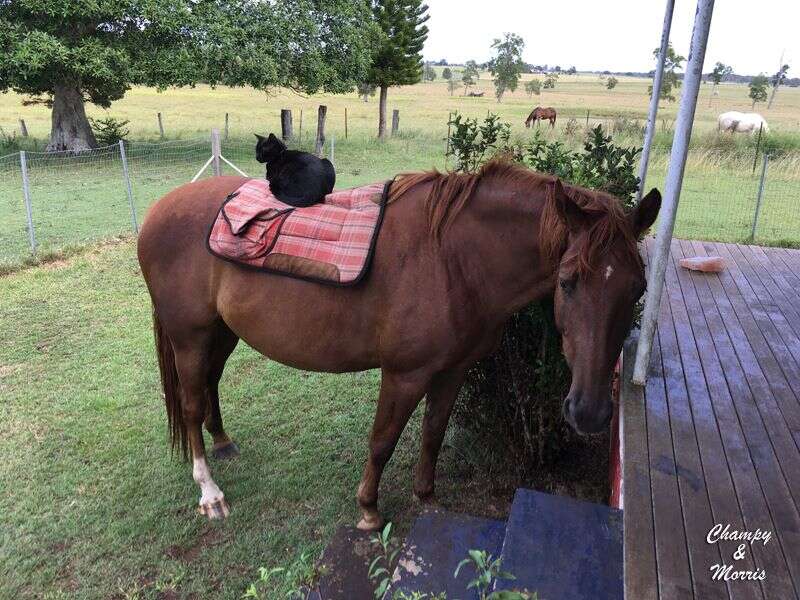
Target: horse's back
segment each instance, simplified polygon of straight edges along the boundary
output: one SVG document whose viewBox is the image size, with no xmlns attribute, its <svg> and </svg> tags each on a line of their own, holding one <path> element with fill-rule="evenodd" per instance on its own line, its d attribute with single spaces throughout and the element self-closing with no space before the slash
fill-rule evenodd
<svg viewBox="0 0 800 600">
<path fill-rule="evenodd" d="M 137 242 L 137 253 L 142 271 L 151 293 L 156 292 L 160 282 L 174 280 L 175 276 L 188 270 L 199 268 L 204 260 L 210 261 L 213 257 L 206 251 L 204 238 L 213 219 L 226 197 L 250 178 L 237 176 L 224 176 L 204 179 L 197 182 L 185 184 L 169 192 L 153 204 L 148 211 L 141 228 Z"/>
</svg>

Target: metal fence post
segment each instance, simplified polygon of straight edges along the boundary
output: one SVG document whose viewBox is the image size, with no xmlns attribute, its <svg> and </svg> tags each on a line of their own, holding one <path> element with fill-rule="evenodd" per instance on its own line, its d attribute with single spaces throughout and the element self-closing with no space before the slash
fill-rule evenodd
<svg viewBox="0 0 800 600">
<path fill-rule="evenodd" d="M 763 158 L 763 162 L 759 186 L 757 195 L 756 204 L 750 238 L 750 242 L 754 241 L 760 212 L 765 185 L 769 158 L 767 153 L 764 153 Z"/>
<path fill-rule="evenodd" d="M 22 178 L 23 196 L 26 210 L 27 226 L 31 250 L 35 255 L 36 249 L 36 243 L 34 227 L 32 216 L 32 209 L 30 195 L 30 189 L 27 166 L 26 153 L 25 151 L 20 151 L 20 161 Z"/>
<path fill-rule="evenodd" d="M 138 225 L 134 201 L 133 199 L 132 190 L 124 141 L 120 139 L 119 144 L 119 148 L 122 165 L 123 175 L 126 187 L 130 210 L 132 226 L 135 233 L 138 234 Z"/>
<path fill-rule="evenodd" d="M 651 148 L 656 129 L 657 115 L 663 76 L 665 58 L 667 53 L 674 8 L 674 0 L 667 0 L 664 19 L 661 42 L 657 64 L 654 75 L 650 105 L 638 176 L 640 181 L 637 193 L 637 203 L 642 199 L 647 173 Z M 587 113 L 587 126 L 588 124 L 588 111 Z"/>
<path fill-rule="evenodd" d="M 692 130 L 714 4 L 714 0 L 698 0 L 690 47 L 689 57 L 685 72 L 666 181 L 664 195 L 658 219 L 658 229 L 654 246 L 654 252 L 648 268 L 648 283 L 632 382 L 644 386 L 650 361 L 653 340 L 657 325 L 667 265 L 670 259 L 670 250 Z M 654 87 L 654 95 L 658 93 Z"/>
<path fill-rule="evenodd" d="M 221 167 L 220 158 L 221 152 L 220 137 L 220 133 L 218 129 L 212 129 L 211 135 L 212 153 L 212 168 L 215 176 L 221 176 Z"/>
</svg>

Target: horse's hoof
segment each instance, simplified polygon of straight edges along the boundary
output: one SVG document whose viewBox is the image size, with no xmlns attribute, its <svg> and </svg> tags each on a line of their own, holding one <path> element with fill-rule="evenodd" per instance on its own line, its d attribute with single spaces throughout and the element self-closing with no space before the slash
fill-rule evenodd
<svg viewBox="0 0 800 600">
<path fill-rule="evenodd" d="M 240 451 L 235 442 L 231 441 L 219 447 L 212 447 L 211 456 L 217 460 L 227 460 L 236 458 L 240 455 Z"/>
<path fill-rule="evenodd" d="M 224 497 L 218 500 L 207 504 L 201 504 L 198 508 L 198 513 L 206 516 L 210 520 L 219 520 L 227 518 L 230 513 L 230 508 Z"/>
<path fill-rule="evenodd" d="M 356 526 L 358 530 L 367 531 L 374 531 L 381 530 L 384 525 L 384 519 L 378 514 L 366 514 L 366 512 Z"/>
</svg>

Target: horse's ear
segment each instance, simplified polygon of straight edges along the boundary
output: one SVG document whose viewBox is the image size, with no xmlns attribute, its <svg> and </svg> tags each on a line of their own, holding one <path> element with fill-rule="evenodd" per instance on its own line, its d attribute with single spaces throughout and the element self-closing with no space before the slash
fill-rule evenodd
<svg viewBox="0 0 800 600">
<path fill-rule="evenodd" d="M 256 133 L 254 133 L 255 136 L 259 142 L 264 141 L 265 139 L 264 137 Z"/>
<path fill-rule="evenodd" d="M 657 218 L 661 204 L 661 193 L 654 187 L 639 203 L 629 216 L 633 228 L 638 236 L 651 227 Z"/>
<path fill-rule="evenodd" d="M 580 231 L 586 223 L 587 215 L 582 209 L 567 192 L 561 183 L 560 179 L 556 178 L 551 186 L 552 201 L 559 218 L 569 231 L 574 232 Z"/>
</svg>

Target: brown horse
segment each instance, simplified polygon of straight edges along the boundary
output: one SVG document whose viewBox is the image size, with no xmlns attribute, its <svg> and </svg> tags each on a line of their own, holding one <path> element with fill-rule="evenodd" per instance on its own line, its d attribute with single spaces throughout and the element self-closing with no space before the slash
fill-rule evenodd
<svg viewBox="0 0 800 600">
<path fill-rule="evenodd" d="M 379 479 L 411 414 L 423 397 L 427 398 L 420 455 L 412 490 L 423 503 L 433 499 L 435 466 L 445 430 L 466 370 L 495 347 L 510 316 L 533 301 L 554 296 L 556 318 L 573 381 L 564 405 L 564 417 L 579 433 L 598 432 L 607 426 L 612 410 L 610 387 L 614 365 L 631 322 L 634 304 L 645 288 L 643 265 L 637 249 L 637 236 L 655 221 L 661 198 L 655 189 L 627 216 L 612 196 L 561 183 L 558 179 L 497 160 L 475 174 L 418 173 L 399 178 L 393 186 L 369 276 L 355 287 L 340 288 L 249 270 L 213 257 L 204 246 L 206 231 L 225 197 L 246 180 L 239 177 L 219 177 L 181 186 L 152 206 L 139 237 L 138 256 L 153 303 L 157 349 L 173 445 L 192 452 L 194 478 L 201 490 L 199 511 L 211 518 L 226 517 L 230 509 L 208 468 L 201 427 L 203 423 L 213 437 L 213 454 L 220 458 L 239 452 L 224 430 L 219 406 L 218 385 L 226 361 L 240 338 L 269 358 L 300 369 L 329 372 L 349 372 L 381 367 L 382 378 L 367 460 L 357 495 L 362 515 L 360 528 L 373 529 L 382 525 L 377 506 Z"/>
<path fill-rule="evenodd" d="M 533 123 L 537 123 L 543 120 L 549 120 L 551 127 L 554 128 L 556 120 L 557 114 L 554 108 L 550 107 L 542 108 L 544 107 L 536 107 L 527 118 L 525 122 L 526 128 L 530 128 Z"/>
</svg>

